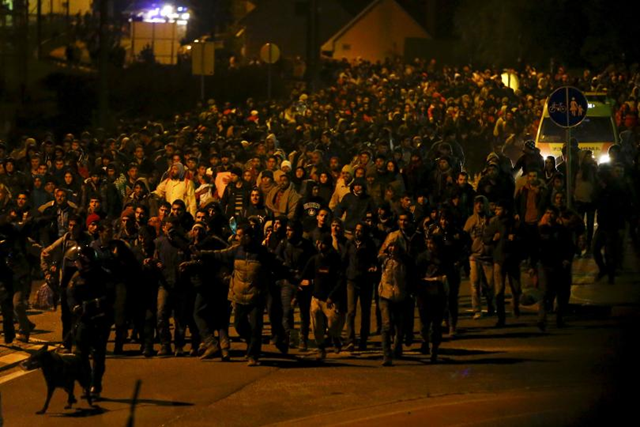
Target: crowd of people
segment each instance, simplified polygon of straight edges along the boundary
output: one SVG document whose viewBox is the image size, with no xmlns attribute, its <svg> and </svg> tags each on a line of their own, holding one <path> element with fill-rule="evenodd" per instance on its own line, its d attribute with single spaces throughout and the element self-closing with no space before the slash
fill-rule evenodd
<svg viewBox="0 0 640 427">
<path fill-rule="evenodd" d="M 529 274 L 542 295 L 536 327 L 547 329 L 547 315 L 555 310 L 555 324 L 562 328 L 571 290 L 571 268 L 574 257 L 593 256 L 601 271 L 596 279 L 613 283 L 621 263 L 624 232 L 637 238 L 640 167 L 636 96 L 640 75 L 634 68 L 611 67 L 599 74 L 569 75 L 562 67 L 549 74 L 529 67 L 517 72 L 520 87 L 515 91 L 505 86 L 495 70 L 441 67 L 434 61 L 372 63 L 337 61 L 326 63 L 322 75 L 332 77 L 332 83 L 312 94 L 297 86 L 287 101 L 262 102 L 249 99 L 242 106 L 210 100 L 204 107 L 166 122 L 124 123 L 112 138 L 99 129 L 92 133 L 27 136 L 13 145 L 0 143 L 0 208 L 2 308 L 5 342 L 26 341 L 35 326 L 26 315 L 32 280 L 43 277 L 54 304 L 60 303 L 63 347 L 94 355 L 94 390 L 99 394 L 110 327 L 115 326 L 114 354 L 121 354 L 128 339 L 137 340 L 145 357 L 188 355 L 229 360 L 231 313 L 236 331 L 247 344 L 248 365 L 260 364 L 264 312 L 270 318 L 272 343 L 284 354 L 293 348 L 306 353 L 314 339 L 317 359 L 325 359 L 327 348 L 343 351 L 367 350 L 373 323 L 382 337 L 383 365 L 390 366 L 414 340 L 414 319 L 417 305 L 421 352 L 436 362 L 443 334 L 457 335 L 458 297 L 462 277 L 469 277 L 474 319 L 495 315 L 496 327 L 504 327 L 509 316 L 520 315 L 521 274 Z M 543 157 L 532 141 L 546 97 L 556 87 L 568 84 L 593 91 L 606 91 L 615 104 L 622 139 L 609 150 L 610 162 L 598 165 L 589 151 L 580 150 L 575 139 L 562 150 L 572 152 L 572 193 L 567 195 L 565 158 Z M 301 319 L 298 328 L 293 320 L 296 308 Z M 14 313 L 19 325 L 15 334 Z"/>
</svg>

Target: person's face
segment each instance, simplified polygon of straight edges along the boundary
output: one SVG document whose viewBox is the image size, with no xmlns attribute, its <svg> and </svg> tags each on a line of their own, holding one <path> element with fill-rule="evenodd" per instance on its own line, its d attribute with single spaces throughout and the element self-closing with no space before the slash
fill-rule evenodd
<svg viewBox="0 0 640 427">
<path fill-rule="evenodd" d="M 286 229 L 286 238 L 291 241 L 292 240 L 295 238 L 295 231 L 293 227 L 288 225 Z"/>
<path fill-rule="evenodd" d="M 370 161 L 370 157 L 368 154 L 364 153 L 363 153 L 361 154 L 360 155 L 360 160 L 361 164 L 366 165 Z"/>
<path fill-rule="evenodd" d="M 447 160 L 441 159 L 440 161 L 439 159 L 438 165 L 439 169 L 445 171 L 443 170 L 447 170 L 449 168 L 449 164 Z"/>
<path fill-rule="evenodd" d="M 426 243 L 427 245 L 427 250 L 430 252 L 434 252 L 436 249 L 436 245 L 434 240 L 432 239 L 428 239 Z"/>
<path fill-rule="evenodd" d="M 100 182 L 100 176 L 98 175 L 92 175 L 90 178 L 91 182 L 95 185 L 98 185 Z M 65 175 L 65 181 L 67 181 L 67 175 Z M 66 183 L 68 183 L 68 184 L 72 181 L 70 181 Z M 69 175 L 70 177 L 70 174 Z"/>
<path fill-rule="evenodd" d="M 133 225 L 133 220 L 129 217 L 122 217 L 121 220 L 121 225 L 122 229 L 131 229 Z"/>
<path fill-rule="evenodd" d="M 330 159 L 330 163 L 329 165 L 331 170 L 337 170 L 339 167 L 339 161 L 337 158 L 333 157 Z"/>
<path fill-rule="evenodd" d="M 493 178 L 497 177 L 498 175 L 498 170 L 496 166 L 495 165 L 491 165 L 488 169 L 488 175 Z"/>
<path fill-rule="evenodd" d="M 271 157 L 267 159 L 266 166 L 267 169 L 272 171 L 276 169 L 276 159 Z"/>
<path fill-rule="evenodd" d="M 250 245 L 252 241 L 252 239 L 250 233 L 245 233 L 245 229 L 238 229 L 236 236 L 237 240 L 239 241 L 242 246 L 246 247 Z"/>
<path fill-rule="evenodd" d="M 321 173 L 323 174 L 320 174 L 319 180 L 321 184 L 326 184 L 328 182 L 329 178 L 327 174 L 325 173 Z"/>
<path fill-rule="evenodd" d="M 260 200 L 260 192 L 256 190 L 252 190 L 250 194 L 250 201 L 252 205 L 258 205 L 258 204 Z"/>
<path fill-rule="evenodd" d="M 33 169 L 37 169 L 37 168 L 40 164 L 40 159 L 36 157 L 32 157 L 30 160 L 31 168 Z"/>
<path fill-rule="evenodd" d="M 180 155 L 174 154 L 172 157 L 172 164 L 181 163 L 181 159 Z"/>
<path fill-rule="evenodd" d="M 144 157 L 144 149 L 141 147 L 137 147 L 134 151 L 134 157 L 137 159 L 142 160 Z"/>
<path fill-rule="evenodd" d="M 47 165 L 45 164 L 41 164 L 38 166 L 37 173 L 40 175 L 45 175 L 47 172 Z"/>
<path fill-rule="evenodd" d="M 202 223 L 206 222 L 207 215 L 206 212 L 196 212 L 195 218 L 195 222 L 198 223 Z"/>
<path fill-rule="evenodd" d="M 137 208 L 136 209 L 134 213 L 136 222 L 140 224 L 144 224 L 146 221 L 146 214 L 144 210 L 145 209 Z"/>
<path fill-rule="evenodd" d="M 409 219 L 407 215 L 400 215 L 398 219 L 398 226 L 400 230 L 405 230 L 408 228 L 409 224 Z"/>
<path fill-rule="evenodd" d="M 364 178 L 365 176 L 366 170 L 363 168 L 357 168 L 355 174 L 355 178 Z"/>
<path fill-rule="evenodd" d="M 55 195 L 55 197 L 57 205 L 62 205 L 66 203 L 67 199 L 67 195 L 65 191 L 57 191 Z"/>
<path fill-rule="evenodd" d="M 364 230 L 362 225 L 360 224 L 356 225 L 356 226 L 354 230 L 354 237 L 357 241 L 361 241 L 363 239 L 364 235 Z"/>
<path fill-rule="evenodd" d="M 527 176 L 527 182 L 530 184 L 535 184 L 533 183 L 537 181 L 537 173 L 535 172 L 529 172 Z"/>
<path fill-rule="evenodd" d="M 457 180 L 457 184 L 462 187 L 463 186 L 465 186 L 468 182 L 468 176 L 464 175 L 459 175 Z"/>
<path fill-rule="evenodd" d="M 276 219 L 273 224 L 273 232 L 277 232 L 281 229 L 282 225 L 282 222 L 278 219 Z"/>
<path fill-rule="evenodd" d="M 16 201 L 17 206 L 20 208 L 24 207 L 27 203 L 28 199 L 26 195 L 27 194 L 18 194 Z"/>
<path fill-rule="evenodd" d="M 88 225 L 88 232 L 93 235 L 95 235 L 97 232 L 98 228 L 98 224 L 95 220 Z"/>
<path fill-rule="evenodd" d="M 284 175 L 281 175 L 280 180 L 280 189 L 282 189 L 283 190 L 288 188 L 290 183 L 289 180 L 288 176 Z"/>
<path fill-rule="evenodd" d="M 410 207 L 411 207 L 412 203 L 411 198 L 407 196 L 406 196 L 401 199 L 401 204 L 402 208 L 407 209 Z"/>
<path fill-rule="evenodd" d="M 331 234 L 334 236 L 339 236 L 342 234 L 343 228 L 341 223 L 335 221 L 331 223 Z"/>
<path fill-rule="evenodd" d="M 546 159 L 545 162 L 545 168 L 549 170 L 553 169 L 554 167 L 554 162 L 552 160 L 548 159 Z"/>
<path fill-rule="evenodd" d="M 505 213 L 505 211 L 503 207 L 497 205 L 495 208 L 495 215 L 500 218 L 504 217 Z"/>
<path fill-rule="evenodd" d="M 169 214 L 169 208 L 165 206 L 161 206 L 158 211 L 159 215 L 160 218 L 163 219 Z"/>
<path fill-rule="evenodd" d="M 328 215 L 327 211 L 323 209 L 319 211 L 316 217 L 318 227 L 320 227 L 320 228 L 325 226 Z"/>
<path fill-rule="evenodd" d="M 382 169 L 384 168 L 385 162 L 383 158 L 378 157 L 377 159 L 376 157 L 375 164 L 376 168 L 381 170 Z"/>
<path fill-rule="evenodd" d="M 311 193 L 313 197 L 318 197 L 320 191 L 320 187 L 316 185 L 315 184 L 312 188 L 312 193 Z"/>
<path fill-rule="evenodd" d="M 109 226 L 105 226 L 101 232 L 100 230 L 99 236 L 102 241 L 103 242 L 107 242 L 111 240 L 112 240 L 113 232 L 112 228 Z"/>
<path fill-rule="evenodd" d="M 550 224 L 554 224 L 555 223 L 557 218 L 555 212 L 551 209 L 547 209 L 545 212 L 545 216 L 547 217 L 548 221 Z"/>
<path fill-rule="evenodd" d="M 342 173 L 341 171 L 341 176 L 344 181 L 345 182 L 347 183 L 351 181 L 351 174 L 348 172 L 343 171 Z"/>
<path fill-rule="evenodd" d="M 80 224 L 75 220 L 70 220 L 68 224 L 68 229 L 70 234 L 76 236 L 79 234 L 80 230 Z"/>
<path fill-rule="evenodd" d="M 168 235 L 173 228 L 173 224 L 169 222 L 166 222 L 163 226 L 163 230 L 166 235 Z"/>
<path fill-rule="evenodd" d="M 170 170 L 170 177 L 173 179 L 178 179 L 179 175 L 179 169 L 177 165 L 173 165 Z"/>
<path fill-rule="evenodd" d="M 183 207 L 181 205 L 177 204 L 173 204 L 171 207 L 171 215 L 172 215 L 179 218 L 183 216 L 181 215 L 184 215 L 185 211 Z"/>
<path fill-rule="evenodd" d="M 73 178 L 72 174 L 68 173 L 67 172 L 64 176 L 65 183 L 68 185 L 69 185 L 73 182 Z M 93 179 L 93 176 L 92 177 Z"/>
<path fill-rule="evenodd" d="M 554 197 L 554 205 L 559 208 L 562 207 L 564 207 L 564 195 L 561 193 L 556 193 Z"/>
<path fill-rule="evenodd" d="M 363 186 L 361 185 L 354 185 L 353 188 L 353 193 L 355 196 L 359 196 L 362 195 L 363 191 Z"/>
<path fill-rule="evenodd" d="M 90 212 L 95 212 L 100 209 L 101 203 L 99 199 L 91 198 L 89 204 L 89 209 L 92 211 Z"/>
<path fill-rule="evenodd" d="M 391 162 L 388 162 L 387 165 L 387 171 L 391 173 L 395 173 L 395 164 Z"/>
<path fill-rule="evenodd" d="M 245 171 L 243 174 L 243 180 L 246 182 L 251 182 L 253 178 L 252 175 L 251 171 Z"/>
<path fill-rule="evenodd" d="M 63 169 L 65 165 L 63 160 L 56 160 L 54 165 L 56 170 L 61 170 Z"/>
</svg>

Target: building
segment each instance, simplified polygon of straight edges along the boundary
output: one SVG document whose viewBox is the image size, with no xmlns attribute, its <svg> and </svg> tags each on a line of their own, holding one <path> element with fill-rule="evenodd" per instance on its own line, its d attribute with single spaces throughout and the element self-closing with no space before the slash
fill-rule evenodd
<svg viewBox="0 0 640 427">
<path fill-rule="evenodd" d="M 416 21 L 403 7 L 394 0 L 375 0 L 363 10 L 348 23 L 329 38 L 321 47 L 322 54 L 337 59 L 345 58 L 350 60 L 360 58 L 372 61 L 381 61 L 388 57 L 405 56 L 405 43 L 407 39 L 423 39 L 427 40 L 432 38 L 421 24 Z"/>
</svg>

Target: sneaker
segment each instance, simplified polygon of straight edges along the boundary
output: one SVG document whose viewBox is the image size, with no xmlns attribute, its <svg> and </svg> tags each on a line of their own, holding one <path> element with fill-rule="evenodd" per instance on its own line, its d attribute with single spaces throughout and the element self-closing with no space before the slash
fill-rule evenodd
<svg viewBox="0 0 640 427">
<path fill-rule="evenodd" d="M 393 366 L 393 360 L 391 357 L 385 356 L 383 359 L 382 366 L 385 367 L 389 367 Z"/>
<path fill-rule="evenodd" d="M 349 343 L 345 348 L 345 351 L 351 353 L 355 351 L 355 347 L 353 343 Z"/>
<path fill-rule="evenodd" d="M 99 400 L 101 395 L 101 391 L 102 391 L 101 387 L 92 386 L 90 390 L 90 395 L 93 401 L 98 400 Z"/>
<path fill-rule="evenodd" d="M 247 365 L 249 367 L 255 367 L 260 365 L 260 361 L 252 357 L 249 357 Z"/>
<path fill-rule="evenodd" d="M 316 356 L 316 360 L 318 361 L 322 361 L 326 359 L 326 350 L 324 349 L 319 349 Z"/>
<path fill-rule="evenodd" d="M 224 362 L 229 362 L 230 360 L 230 353 L 228 349 L 223 349 L 225 348 L 221 349 L 221 360 Z"/>
<path fill-rule="evenodd" d="M 342 348 L 342 343 L 340 339 L 338 338 L 339 339 L 334 339 L 334 350 L 335 354 L 339 354 L 341 352 Z"/>
<path fill-rule="evenodd" d="M 307 340 L 301 340 L 298 346 L 298 350 L 301 352 L 305 352 L 309 350 L 308 349 Z"/>
<path fill-rule="evenodd" d="M 285 341 L 280 341 L 275 344 L 276 348 L 283 354 L 288 354 L 289 348 L 289 346 L 287 342 Z"/>
<path fill-rule="evenodd" d="M 157 357 L 166 357 L 171 356 L 172 352 L 171 347 L 170 345 L 163 345 L 157 355 L 159 356 Z"/>
<path fill-rule="evenodd" d="M 29 341 L 29 334 L 18 333 L 16 336 L 16 339 L 21 342 L 26 343 L 30 342 Z"/>
<path fill-rule="evenodd" d="M 182 346 L 176 346 L 174 356 L 177 357 L 184 357 L 186 354 Z"/>
<path fill-rule="evenodd" d="M 199 351 L 197 347 L 192 347 L 189 352 L 189 357 L 198 357 L 199 353 Z"/>
<path fill-rule="evenodd" d="M 476 312 L 473 317 L 473 320 L 478 320 L 482 318 L 482 313 L 480 312 Z"/>
<path fill-rule="evenodd" d="M 142 352 L 142 354 L 145 358 L 149 358 L 153 357 L 153 347 L 151 346 L 145 346 Z"/>
<path fill-rule="evenodd" d="M 13 343 L 13 342 L 16 337 L 15 333 L 5 333 L 4 336 L 4 340 L 5 344 L 9 344 Z"/>
<path fill-rule="evenodd" d="M 205 350 L 200 357 L 201 360 L 211 359 L 215 357 L 216 355 L 220 350 L 219 346 L 216 344 L 210 344 Z"/>
<path fill-rule="evenodd" d="M 420 349 L 420 353 L 424 355 L 429 355 L 430 353 L 430 348 L 428 343 L 424 342 L 421 345 Z"/>
<path fill-rule="evenodd" d="M 403 356 L 403 349 L 401 345 L 398 345 L 393 351 L 393 357 L 396 359 L 401 359 Z"/>
</svg>

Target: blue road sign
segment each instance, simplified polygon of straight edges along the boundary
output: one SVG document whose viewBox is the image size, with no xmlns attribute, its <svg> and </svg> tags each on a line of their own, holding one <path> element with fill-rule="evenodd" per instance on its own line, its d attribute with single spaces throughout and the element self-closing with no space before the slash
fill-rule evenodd
<svg viewBox="0 0 640 427">
<path fill-rule="evenodd" d="M 579 125 L 586 116 L 588 105 L 587 99 L 583 93 L 577 88 L 569 86 L 565 86 L 557 89 L 548 97 L 547 105 L 550 119 L 559 126 L 565 128 L 570 128 Z"/>
</svg>

